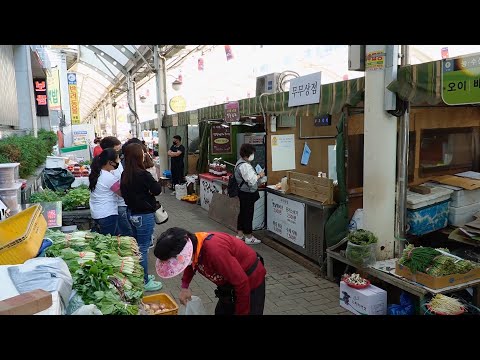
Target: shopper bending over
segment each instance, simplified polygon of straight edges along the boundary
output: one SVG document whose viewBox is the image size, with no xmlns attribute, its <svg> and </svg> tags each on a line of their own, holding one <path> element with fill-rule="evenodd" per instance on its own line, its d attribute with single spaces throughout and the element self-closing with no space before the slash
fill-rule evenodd
<svg viewBox="0 0 480 360">
<path fill-rule="evenodd" d="M 156 243 L 153 254 L 157 257 L 156 266 L 157 274 L 163 278 L 171 278 L 183 272 L 181 290 L 179 297 L 181 303 L 186 304 L 191 298 L 191 292 L 189 286 L 194 275 L 197 270 L 205 277 L 217 285 L 216 295 L 219 299 L 215 309 L 215 315 L 263 315 L 265 296 L 265 282 L 266 270 L 263 264 L 263 258 L 243 242 L 239 240 L 234 236 L 221 232 L 203 232 L 191 233 L 184 229 L 173 227 L 161 234 Z"/>
</svg>

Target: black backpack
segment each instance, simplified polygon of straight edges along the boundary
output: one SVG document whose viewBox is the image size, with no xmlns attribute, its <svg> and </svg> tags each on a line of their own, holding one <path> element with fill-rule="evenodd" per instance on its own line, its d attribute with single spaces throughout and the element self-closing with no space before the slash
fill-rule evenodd
<svg viewBox="0 0 480 360">
<path fill-rule="evenodd" d="M 240 188 L 245 182 L 246 181 L 242 179 L 242 181 L 240 185 L 239 186 L 236 180 L 235 175 L 238 166 L 245 162 L 240 162 L 239 164 L 235 166 L 233 174 L 229 176 L 229 178 L 227 188 L 227 192 L 229 196 L 229 197 L 233 198 L 238 196 L 238 193 Z"/>
</svg>

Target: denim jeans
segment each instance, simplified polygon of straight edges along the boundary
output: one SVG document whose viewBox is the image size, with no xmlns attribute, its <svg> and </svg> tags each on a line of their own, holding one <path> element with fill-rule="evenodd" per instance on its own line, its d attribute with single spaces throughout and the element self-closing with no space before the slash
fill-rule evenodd
<svg viewBox="0 0 480 360">
<path fill-rule="evenodd" d="M 118 222 L 118 226 L 117 230 L 120 235 L 123 236 L 133 236 L 133 232 L 132 229 L 127 213 L 127 207 L 125 206 L 119 206 L 118 209 L 118 216 L 119 214 Z"/>
<path fill-rule="evenodd" d="M 155 226 L 155 220 L 154 213 L 140 214 L 131 214 L 129 210 L 129 216 L 130 222 L 132 226 L 133 236 L 136 240 L 139 247 L 142 259 L 141 260 L 141 264 L 144 270 L 144 280 L 146 284 L 148 281 L 148 252 L 154 230 Z"/>
<path fill-rule="evenodd" d="M 95 223 L 96 223 L 97 227 L 96 231 L 101 234 L 104 235 L 109 235 L 115 236 L 117 235 L 118 227 L 118 220 L 119 216 L 117 215 L 112 215 L 107 217 L 99 219 L 94 219 Z"/>
</svg>

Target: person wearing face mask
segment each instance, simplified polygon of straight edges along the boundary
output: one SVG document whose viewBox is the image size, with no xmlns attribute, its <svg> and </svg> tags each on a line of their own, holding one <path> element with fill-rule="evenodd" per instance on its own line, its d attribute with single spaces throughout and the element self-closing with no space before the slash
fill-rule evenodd
<svg viewBox="0 0 480 360">
<path fill-rule="evenodd" d="M 215 295 L 219 299 L 215 309 L 215 315 L 262 315 L 264 310 L 266 287 L 265 283 L 266 271 L 262 256 L 230 234 L 222 232 L 198 232 L 192 233 L 182 228 L 174 227 L 167 230 L 159 236 L 155 246 L 154 253 L 156 259 L 156 272 L 162 278 L 171 278 L 183 273 L 179 298 L 180 302 L 185 305 L 191 299 L 192 293 L 189 287 L 194 276 L 197 271 L 216 285 Z"/>
<path fill-rule="evenodd" d="M 181 136 L 175 135 L 173 138 L 173 144 L 170 149 L 166 154 L 171 157 L 172 188 L 174 191 L 173 191 L 172 195 L 175 195 L 175 184 L 179 184 L 182 182 L 184 175 L 184 161 L 185 147 L 181 143 Z"/>
<path fill-rule="evenodd" d="M 117 195 L 118 215 L 118 234 L 124 236 L 132 236 L 132 231 L 130 223 L 128 219 L 127 212 L 127 206 L 124 201 L 123 197 Z M 100 145 L 102 149 L 112 148 L 120 154 L 122 149 L 122 145 L 119 139 L 113 136 L 107 136 L 101 140 Z M 123 166 L 121 161 L 118 168 L 110 172 L 120 181 L 123 170 Z"/>
<path fill-rule="evenodd" d="M 90 200 L 89 200 L 91 216 L 95 223 L 99 233 L 105 235 L 118 235 L 118 196 L 121 196 L 120 185 L 119 179 L 111 172 L 119 167 L 120 160 L 117 152 L 112 148 L 106 148 L 97 156 L 93 160 L 89 177 Z"/>
<path fill-rule="evenodd" d="M 240 151 L 240 157 L 235 166 L 234 175 L 239 187 L 238 196 L 240 203 L 240 210 L 237 221 L 237 238 L 244 240 L 247 245 L 255 245 L 261 243 L 261 241 L 252 235 L 252 227 L 254 211 L 254 203 L 260 198 L 258 190 L 258 182 L 264 175 L 264 173 L 257 174 L 251 164 L 254 159 L 255 147 L 250 144 L 242 144 Z"/>
</svg>

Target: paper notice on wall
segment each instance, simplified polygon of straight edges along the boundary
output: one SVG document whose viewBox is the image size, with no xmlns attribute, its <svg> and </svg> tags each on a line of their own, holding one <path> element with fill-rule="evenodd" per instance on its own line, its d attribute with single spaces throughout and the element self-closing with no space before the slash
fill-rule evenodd
<svg viewBox="0 0 480 360">
<path fill-rule="evenodd" d="M 295 153 L 295 139 L 294 134 L 289 134 L 285 135 L 271 135 L 271 143 L 272 165 L 272 171 L 291 170 L 296 168 Z"/>
</svg>

